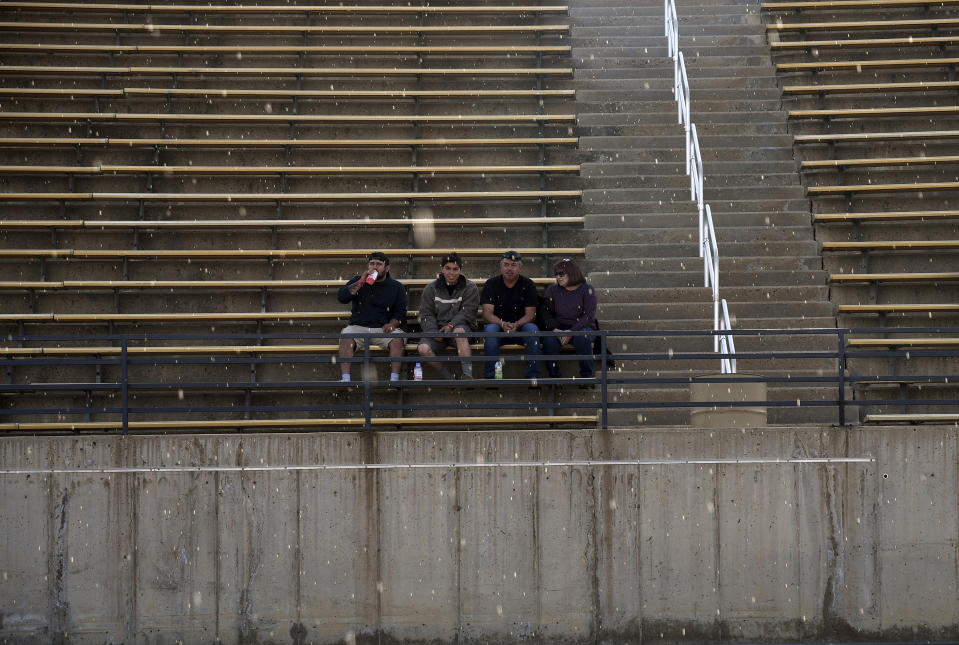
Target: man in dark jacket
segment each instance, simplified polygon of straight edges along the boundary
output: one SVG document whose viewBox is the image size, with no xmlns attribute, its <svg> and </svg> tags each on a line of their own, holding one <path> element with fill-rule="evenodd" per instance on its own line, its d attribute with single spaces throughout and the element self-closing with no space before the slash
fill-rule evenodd
<svg viewBox="0 0 959 645">
<path fill-rule="evenodd" d="M 401 332 L 400 328 L 407 315 L 408 300 L 404 286 L 389 275 L 390 268 L 388 256 L 381 252 L 373 252 L 369 257 L 367 270 L 364 274 L 352 277 L 338 292 L 338 299 L 342 304 L 351 303 L 351 314 L 348 325 L 340 332 L 345 334 L 364 333 L 385 334 L 369 338 L 369 343 L 388 348 L 391 357 L 398 358 L 403 356 L 403 339 L 390 335 Z M 356 349 L 362 350 L 367 339 L 361 338 L 341 338 L 339 345 L 339 358 L 352 358 Z M 401 362 L 392 361 L 390 381 L 399 381 Z M 350 381 L 351 362 L 341 362 L 342 381 Z"/>
<path fill-rule="evenodd" d="M 475 284 L 462 275 L 462 259 L 457 253 L 451 252 L 443 257 L 441 263 L 441 275 L 433 282 L 427 285 L 422 295 L 419 313 L 419 321 L 424 334 L 418 345 L 418 353 L 424 357 L 434 357 L 436 353 L 455 341 L 459 356 L 466 358 L 471 357 L 471 349 L 468 337 L 455 338 L 431 336 L 436 333 L 467 333 L 473 329 L 479 304 L 479 293 Z M 467 380 L 472 379 L 472 361 L 462 360 L 462 378 Z M 445 378 L 452 378 L 448 369 L 438 362 L 427 363 L 439 372 Z"/>
<path fill-rule="evenodd" d="M 537 309 L 537 296 L 535 284 L 532 280 L 522 275 L 522 258 L 518 252 L 511 250 L 504 253 L 500 262 L 500 274 L 486 281 L 481 294 L 482 313 L 486 332 L 538 332 L 540 328 L 534 323 Z M 484 369 L 484 378 L 489 379 L 494 378 L 494 369 L 495 361 L 500 355 L 500 345 L 512 342 L 525 342 L 527 356 L 540 356 L 540 342 L 538 336 L 532 335 L 521 341 L 514 341 L 507 337 L 486 337 L 484 343 L 484 354 L 495 360 L 486 362 Z M 541 364 L 539 360 L 528 360 L 525 378 L 538 378 L 541 373 Z"/>
</svg>

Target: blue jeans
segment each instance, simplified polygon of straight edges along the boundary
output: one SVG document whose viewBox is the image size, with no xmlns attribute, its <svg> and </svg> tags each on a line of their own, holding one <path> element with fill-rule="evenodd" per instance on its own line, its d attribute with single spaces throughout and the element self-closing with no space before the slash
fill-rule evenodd
<svg viewBox="0 0 959 645">
<path fill-rule="evenodd" d="M 570 343 L 574 346 L 576 353 L 581 355 L 593 353 L 592 342 L 592 337 L 587 335 L 581 336 L 572 336 Z M 561 346 L 559 336 L 544 336 L 542 339 L 544 351 L 546 355 L 559 355 Z M 579 360 L 580 372 L 580 376 L 587 378 L 593 377 L 594 373 L 593 359 Z M 560 377 L 560 370 L 558 361 L 547 361 L 547 369 L 550 377 Z M 592 328 L 587 327 L 580 331 L 592 331 Z"/>
<path fill-rule="evenodd" d="M 513 344 L 514 340 L 507 336 L 504 337 L 484 337 L 484 354 L 489 357 L 500 357 L 500 347 L 504 344 Z M 525 353 L 529 356 L 540 356 L 540 340 L 538 336 L 530 336 L 525 339 Z M 539 378 L 542 368 L 539 360 L 528 360 L 525 378 Z M 495 360 L 486 362 L 484 366 L 484 379 L 494 379 Z M 527 332 L 538 332 L 540 328 L 534 323 L 527 323 L 518 331 Z M 498 324 L 487 324 L 483 331 L 492 333 L 504 331 Z"/>
</svg>

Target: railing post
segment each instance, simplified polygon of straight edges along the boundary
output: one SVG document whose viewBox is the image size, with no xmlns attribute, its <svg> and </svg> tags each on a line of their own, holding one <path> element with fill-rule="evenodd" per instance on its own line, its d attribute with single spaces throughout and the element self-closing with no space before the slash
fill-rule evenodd
<svg viewBox="0 0 959 645">
<path fill-rule="evenodd" d="M 126 435 L 129 431 L 129 412 L 128 389 L 128 340 L 124 337 L 121 341 L 121 393 L 122 417 L 121 422 L 122 430 L 122 434 Z"/>
<path fill-rule="evenodd" d="M 838 372 L 837 376 L 838 386 L 838 401 L 839 423 L 841 426 L 846 424 L 845 417 L 845 404 L 844 400 L 845 392 L 845 378 L 846 365 L 845 342 L 845 329 L 838 329 Z"/>
<path fill-rule="evenodd" d="M 372 430 L 371 417 L 371 382 L 373 373 L 373 367 L 370 362 L 370 338 L 365 338 L 362 370 L 362 375 L 364 386 L 364 430 Z"/>
<path fill-rule="evenodd" d="M 608 392 L 607 387 L 608 383 L 607 374 L 607 336 L 605 331 L 600 330 L 600 337 L 601 341 L 600 345 L 601 397 L 601 426 L 604 430 L 608 428 Z"/>
</svg>

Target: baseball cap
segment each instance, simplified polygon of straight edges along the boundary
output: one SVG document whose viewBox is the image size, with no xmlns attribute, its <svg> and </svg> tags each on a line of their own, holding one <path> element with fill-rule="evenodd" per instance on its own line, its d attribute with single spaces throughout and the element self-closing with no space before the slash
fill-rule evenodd
<svg viewBox="0 0 959 645">
<path fill-rule="evenodd" d="M 502 257 L 509 260 L 513 261 L 522 262 L 522 257 L 517 251 L 513 250 L 509 250 L 504 252 Z"/>
<path fill-rule="evenodd" d="M 368 260 L 374 260 L 374 259 L 383 261 L 386 266 L 390 264 L 389 260 L 385 253 L 377 251 L 369 254 Z"/>
</svg>

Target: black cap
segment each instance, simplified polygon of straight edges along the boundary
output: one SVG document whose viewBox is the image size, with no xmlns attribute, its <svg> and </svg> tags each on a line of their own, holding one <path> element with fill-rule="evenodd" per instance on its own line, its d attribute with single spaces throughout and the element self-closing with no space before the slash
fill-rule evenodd
<svg viewBox="0 0 959 645">
<path fill-rule="evenodd" d="M 513 261 L 522 262 L 522 257 L 517 251 L 513 250 L 509 250 L 504 252 L 502 257 L 509 260 Z"/>
<path fill-rule="evenodd" d="M 389 260 L 385 253 L 377 251 L 369 254 L 368 260 L 373 260 L 375 259 L 383 261 L 386 266 L 390 264 Z"/>
</svg>

